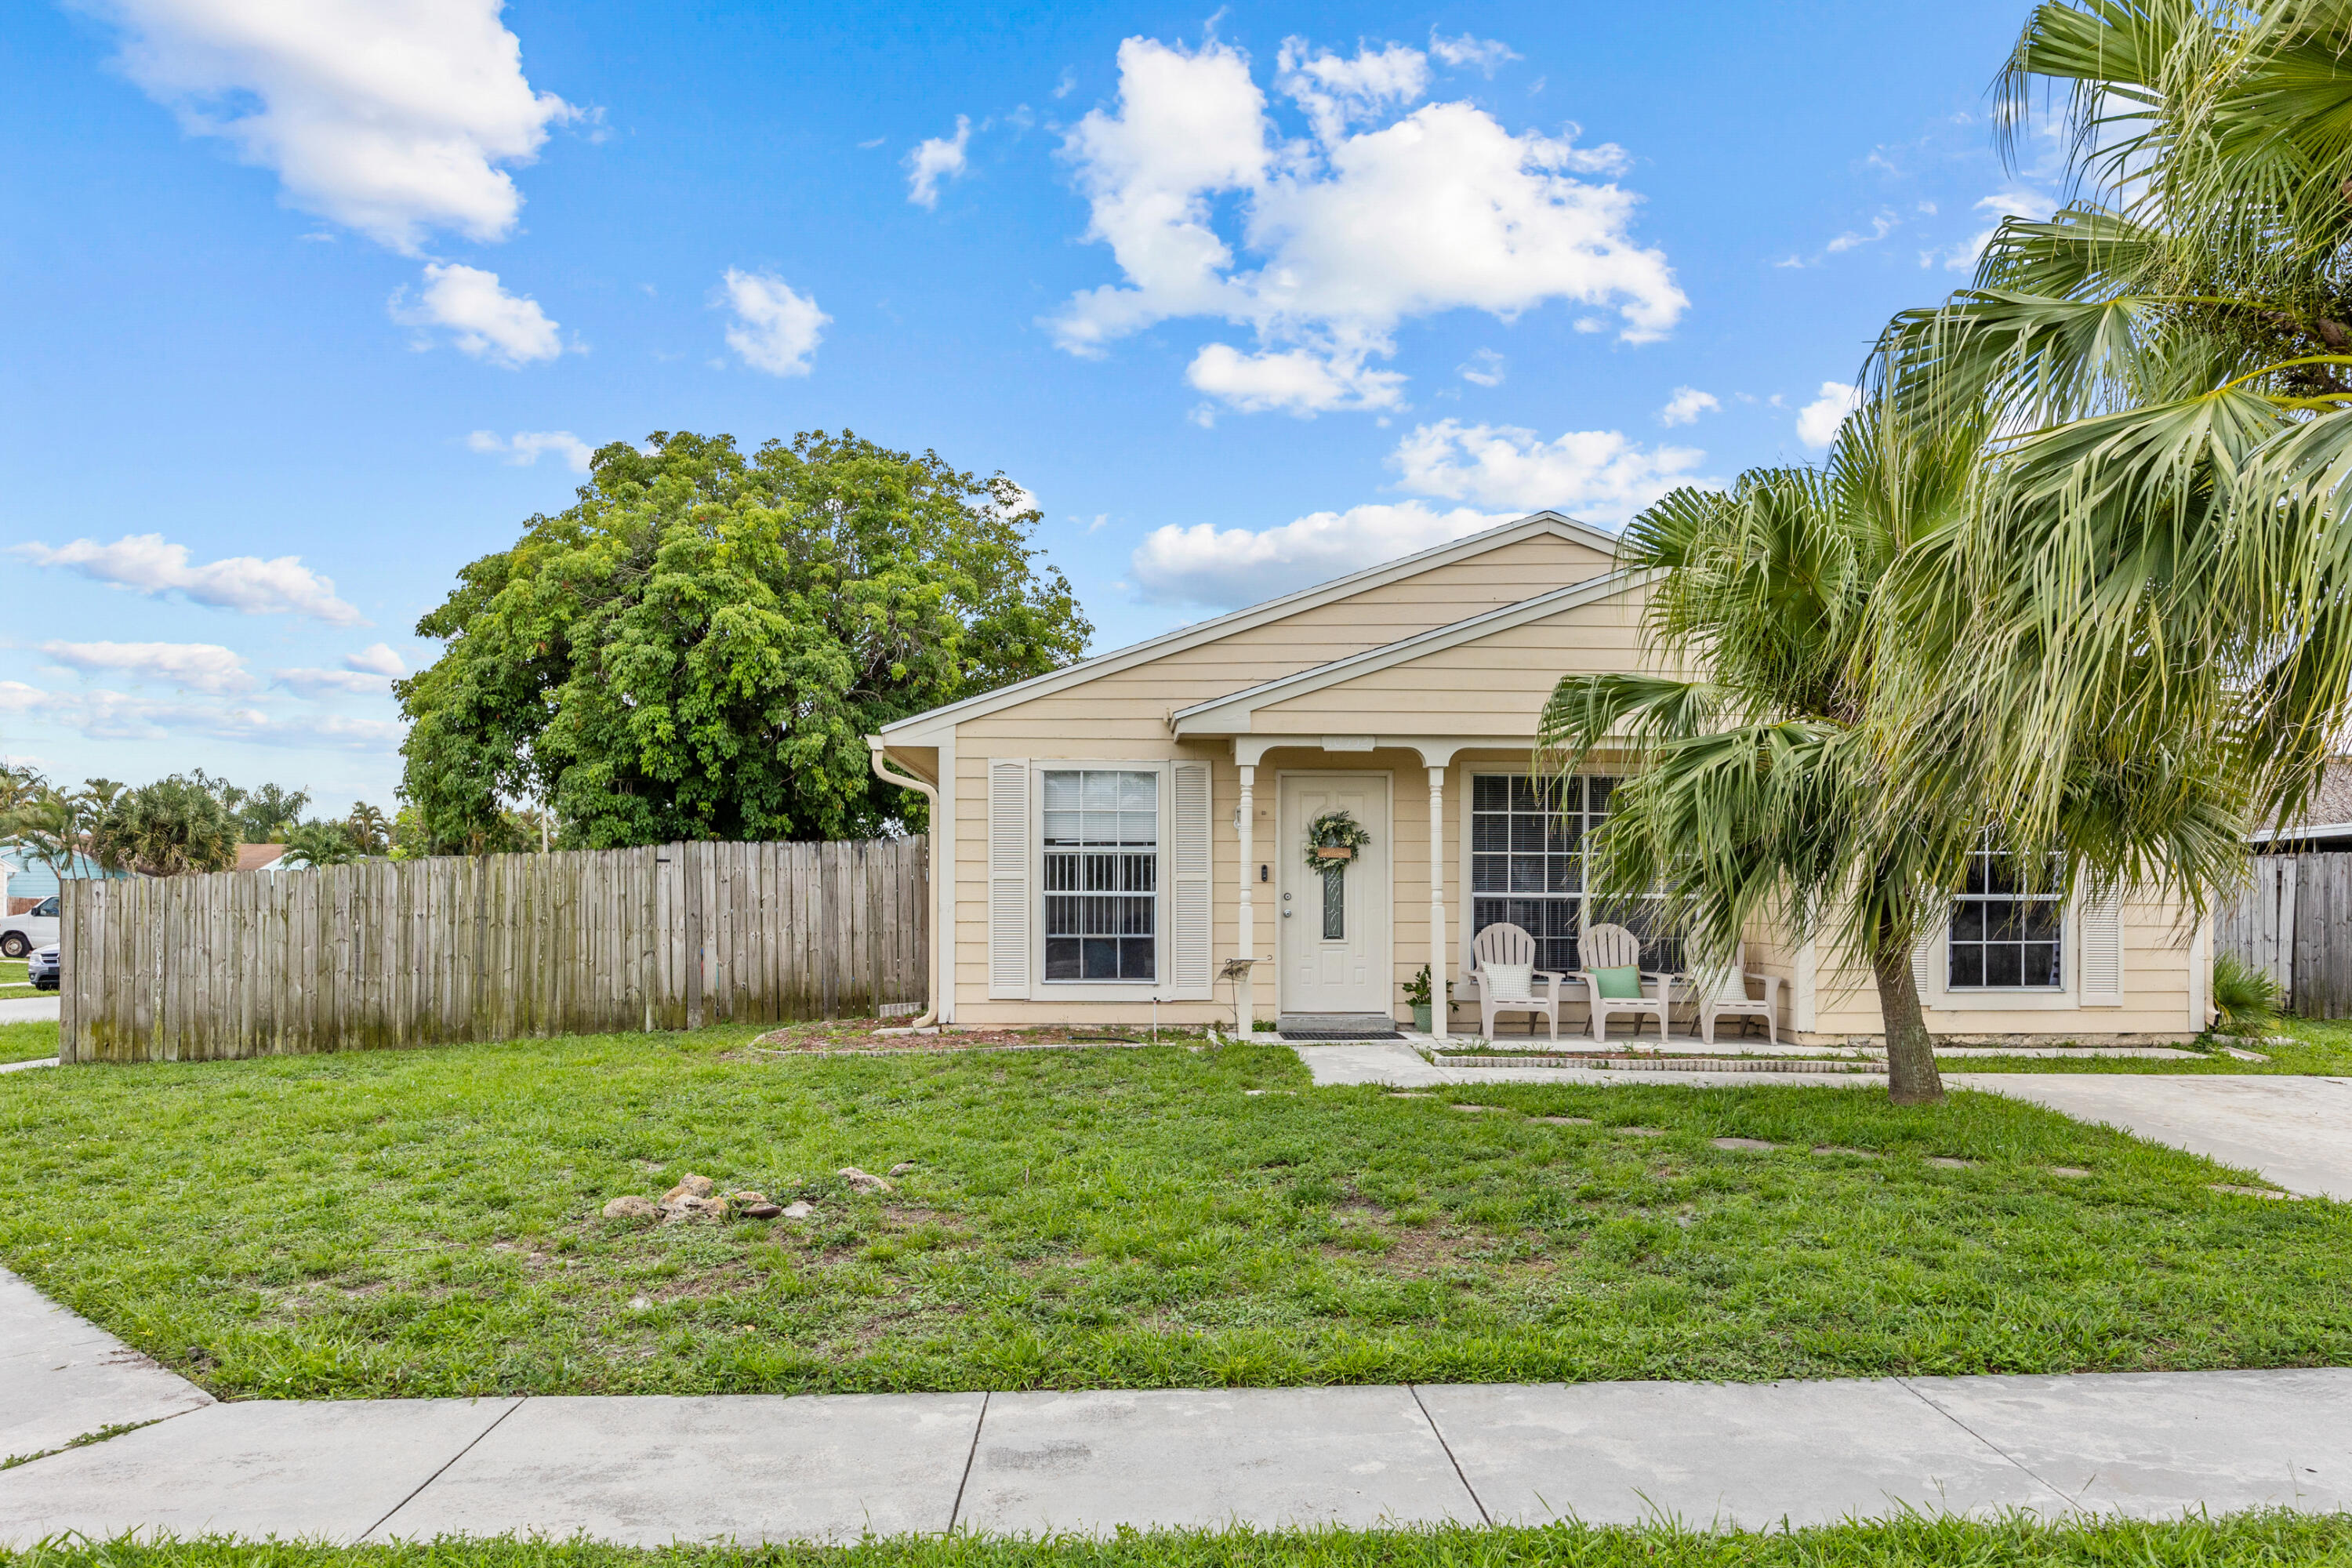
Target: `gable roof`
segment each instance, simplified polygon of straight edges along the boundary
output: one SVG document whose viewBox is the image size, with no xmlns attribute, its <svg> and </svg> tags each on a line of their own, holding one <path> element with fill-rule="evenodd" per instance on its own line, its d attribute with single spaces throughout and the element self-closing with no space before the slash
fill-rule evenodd
<svg viewBox="0 0 2352 1568">
<path fill-rule="evenodd" d="M 1173 653 L 1209 642 L 1520 541 L 1551 534 L 1613 557 L 1619 542 L 1614 536 L 1553 511 L 1546 510 L 1434 547 L 1402 557 L 1067 666 L 1063 668 L 919 713 L 881 727 L 881 737 L 908 744 L 929 744 L 936 733 L 954 725 Z"/>
<path fill-rule="evenodd" d="M 1175 735 L 1246 732 L 1256 709 L 1394 667 L 1567 610 L 1599 601 L 1649 581 L 1654 573 L 1630 568 L 1621 569 L 1245 689 L 1175 710 L 1169 715 L 1169 727 Z"/>
</svg>

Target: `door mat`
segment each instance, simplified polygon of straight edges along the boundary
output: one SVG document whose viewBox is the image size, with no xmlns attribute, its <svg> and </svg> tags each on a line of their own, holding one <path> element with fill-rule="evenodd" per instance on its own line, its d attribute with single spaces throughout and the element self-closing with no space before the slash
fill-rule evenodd
<svg viewBox="0 0 2352 1568">
<path fill-rule="evenodd" d="M 1406 1037 L 1399 1031 L 1348 1030 L 1341 1031 L 1284 1029 L 1279 1032 L 1279 1038 L 1286 1042 L 1330 1043 L 1393 1040 L 1402 1040 Z"/>
</svg>

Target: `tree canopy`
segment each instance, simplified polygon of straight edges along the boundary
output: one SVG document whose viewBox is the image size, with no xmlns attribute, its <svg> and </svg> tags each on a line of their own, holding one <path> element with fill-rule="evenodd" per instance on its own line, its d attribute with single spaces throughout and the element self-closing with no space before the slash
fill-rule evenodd
<svg viewBox="0 0 2352 1568">
<path fill-rule="evenodd" d="M 90 854 L 110 870 L 126 869 L 158 877 L 224 870 L 234 867 L 238 839 L 236 818 L 206 781 L 173 775 L 146 785 L 122 790 L 99 815 L 89 829 Z"/>
<path fill-rule="evenodd" d="M 677 839 L 835 838 L 873 836 L 894 819 L 919 826 L 920 801 L 872 777 L 865 735 L 887 721 L 1060 667 L 1079 656 L 1091 632 L 1065 578 L 1029 542 L 1038 515 L 1013 480 L 958 471 L 932 452 L 918 457 L 821 430 L 742 454 L 731 437 L 657 432 L 643 448 L 620 441 L 600 448 L 572 508 L 531 519 L 517 544 L 464 567 L 457 588 L 416 628 L 447 646 L 435 663 L 395 686 L 409 721 L 402 791 L 433 850 L 480 851 L 511 836 L 510 807 L 523 801 L 551 805 L 566 847 L 604 847 Z"/>
</svg>

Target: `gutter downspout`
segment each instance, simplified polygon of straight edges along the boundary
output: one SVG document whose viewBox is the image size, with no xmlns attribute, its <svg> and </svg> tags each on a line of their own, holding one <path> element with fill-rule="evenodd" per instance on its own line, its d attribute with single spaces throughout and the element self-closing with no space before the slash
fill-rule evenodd
<svg viewBox="0 0 2352 1568">
<path fill-rule="evenodd" d="M 932 896 L 927 902 L 925 918 L 930 935 L 929 973 L 927 976 L 928 1009 L 904 1027 L 911 1033 L 935 1026 L 940 1008 L 939 985 L 939 934 L 936 914 L 937 894 L 937 867 L 933 866 Z M 929 835 L 934 847 L 939 840 L 935 828 L 939 800 L 937 787 L 908 773 L 896 774 L 886 770 L 886 743 L 877 737 L 868 738 L 873 773 L 884 782 L 922 794 L 931 809 L 935 830 Z"/>
</svg>

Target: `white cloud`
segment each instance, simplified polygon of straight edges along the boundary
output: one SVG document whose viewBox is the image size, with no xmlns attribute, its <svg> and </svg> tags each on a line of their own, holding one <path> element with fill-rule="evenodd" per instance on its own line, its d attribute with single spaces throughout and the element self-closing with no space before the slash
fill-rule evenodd
<svg viewBox="0 0 2352 1568">
<path fill-rule="evenodd" d="M 1720 412 L 1721 403 L 1714 395 L 1687 386 L 1677 386 L 1659 414 L 1660 422 L 1669 426 L 1692 424 L 1704 413 Z"/>
<path fill-rule="evenodd" d="M 1136 584 L 1146 599 L 1221 607 L 1257 602 L 1497 525 L 1516 514 L 1492 515 L 1466 508 L 1439 512 L 1417 501 L 1371 505 L 1311 514 L 1266 530 L 1219 529 L 1211 524 L 1155 529 L 1133 552 L 1130 564 Z"/>
<path fill-rule="evenodd" d="M 1798 412 L 1796 427 L 1799 437 L 1805 445 L 1815 447 L 1826 447 L 1831 444 L 1845 417 L 1859 405 L 1860 394 L 1857 387 L 1844 384 L 1822 382 L 1815 399 L 1802 406 Z"/>
<path fill-rule="evenodd" d="M 187 546 L 170 543 L 160 534 L 130 535 L 107 545 L 84 538 L 57 549 L 37 542 L 13 547 L 12 552 L 38 565 L 65 567 L 98 582 L 152 595 L 176 592 L 195 602 L 249 615 L 295 614 L 338 625 L 361 624 L 359 610 L 336 596 L 333 581 L 304 566 L 297 555 L 264 560 L 247 555 L 191 566 Z"/>
<path fill-rule="evenodd" d="M 966 149 L 971 127 L 968 116 L 958 115 L 953 137 L 925 139 L 906 156 L 909 184 L 908 201 L 929 209 L 936 207 L 939 185 L 943 179 L 961 178 L 967 167 Z"/>
<path fill-rule="evenodd" d="M 1499 41 L 1479 39 L 1467 33 L 1454 38 L 1445 38 L 1433 30 L 1430 42 L 1430 52 L 1449 68 L 1473 67 L 1489 77 L 1499 64 L 1521 58 L 1519 55 Z"/>
<path fill-rule="evenodd" d="M 808 374 L 812 369 L 811 359 L 831 318 L 819 310 L 812 297 L 796 292 L 773 273 L 751 273 L 730 268 L 725 275 L 720 290 L 735 319 L 726 332 L 726 341 L 750 366 L 781 376 Z"/>
<path fill-rule="evenodd" d="M 1282 411 L 1303 416 L 1332 410 L 1394 408 L 1402 406 L 1402 374 L 1367 368 L 1362 352 L 1320 353 L 1307 349 L 1244 353 L 1221 342 L 1203 345 L 1186 371 L 1189 384 L 1242 412 Z"/>
<path fill-rule="evenodd" d="M 445 228 L 484 242 L 503 238 L 514 226 L 521 199 L 505 166 L 531 163 L 551 126 L 578 112 L 555 95 L 533 91 L 521 70 L 519 39 L 500 23 L 501 0 L 320 0 L 297 5 L 257 0 L 89 0 L 127 32 L 121 60 L 127 74 L 155 100 L 173 109 L 190 132 L 224 138 L 246 162 L 276 172 L 288 205 L 331 218 L 413 255 L 426 231 Z"/>
<path fill-rule="evenodd" d="M 570 431 L 518 432 L 507 438 L 488 430 L 476 430 L 467 437 L 467 447 L 475 452 L 503 457 L 510 465 L 532 467 L 543 453 L 558 454 L 575 473 L 590 472 L 593 449 Z"/>
<path fill-rule="evenodd" d="M 1686 306 L 1661 252 L 1634 245 L 1630 227 L 1639 198 L 1614 184 L 1576 176 L 1614 174 L 1626 163 L 1621 148 L 1576 146 L 1573 135 L 1515 134 L 1469 103 L 1420 103 L 1428 75 L 1421 51 L 1392 45 L 1344 58 L 1286 41 L 1278 56 L 1277 86 L 1305 111 L 1313 135 L 1293 142 L 1279 134 L 1244 54 L 1215 41 L 1191 52 L 1137 37 L 1122 43 L 1117 112 L 1091 111 L 1067 134 L 1063 150 L 1091 207 L 1087 237 L 1108 244 L 1126 281 L 1079 292 L 1047 323 L 1061 348 L 1086 356 L 1163 320 L 1206 317 L 1252 329 L 1257 354 L 1309 353 L 1352 390 L 1346 406 L 1393 406 L 1365 380 L 1364 362 L 1393 353 L 1393 330 L 1402 320 L 1464 308 L 1507 319 L 1556 299 L 1617 312 L 1622 339 L 1638 342 L 1664 335 Z M 1264 397 L 1258 377 L 1235 384 L 1255 406 L 1297 408 L 1297 400 Z M 1234 239 L 1219 231 L 1216 199 L 1238 197 Z M 1210 369 L 1240 365 L 1244 352 L 1229 347 Z"/>
<path fill-rule="evenodd" d="M 253 684 L 240 656 L 223 646 L 202 644 L 93 642 L 81 643 L 53 640 L 38 644 L 38 651 L 56 663 L 86 674 L 102 671 L 136 680 L 150 680 L 214 694 L 245 690 Z"/>
<path fill-rule="evenodd" d="M 403 737 L 403 726 L 396 721 L 347 718 L 340 715 L 276 716 L 257 708 L 201 701 L 147 699 L 103 689 L 75 692 L 54 692 L 13 680 L 0 680 L 0 713 L 71 730 L 93 740 L 151 740 L 177 735 L 305 749 L 324 747 L 371 752 L 392 752 Z"/>
<path fill-rule="evenodd" d="M 1881 240 L 1899 225 L 1900 220 L 1889 214 L 1882 213 L 1872 219 L 1872 232 L 1864 234 L 1854 231 L 1843 232 L 1829 241 L 1825 248 L 1829 253 L 1839 253 Z"/>
<path fill-rule="evenodd" d="M 1501 384 L 1506 378 L 1507 365 L 1504 356 L 1493 350 L 1481 348 L 1474 353 L 1469 362 L 1457 368 L 1459 375 L 1476 385 L 1490 387 Z"/>
<path fill-rule="evenodd" d="M 1403 488 L 1418 493 L 1527 511 L 1549 508 L 1587 521 L 1612 524 L 1622 521 L 1679 484 L 1704 483 L 1688 473 L 1705 456 L 1696 449 L 1664 446 L 1647 450 L 1617 431 L 1569 432 L 1548 443 L 1531 429 L 1465 424 L 1450 419 L 1417 427 L 1402 440 L 1389 461 L 1402 476 Z"/>
<path fill-rule="evenodd" d="M 383 642 L 379 642 L 356 653 L 345 655 L 341 662 L 347 670 L 366 673 L 386 678 L 398 678 L 407 674 L 406 667 L 398 654 Z"/>
<path fill-rule="evenodd" d="M 274 681 L 278 685 L 304 696 L 314 697 L 329 691 L 382 696 L 389 689 L 385 677 L 347 670 L 332 670 L 311 668 L 278 668 L 272 672 Z"/>
<path fill-rule="evenodd" d="M 506 292 L 496 273 L 461 264 L 426 263 L 423 289 L 412 306 L 405 288 L 394 294 L 390 308 L 394 320 L 405 325 L 447 330 L 461 353 L 509 368 L 559 356 L 563 351 L 557 325 L 532 299 Z"/>
</svg>

